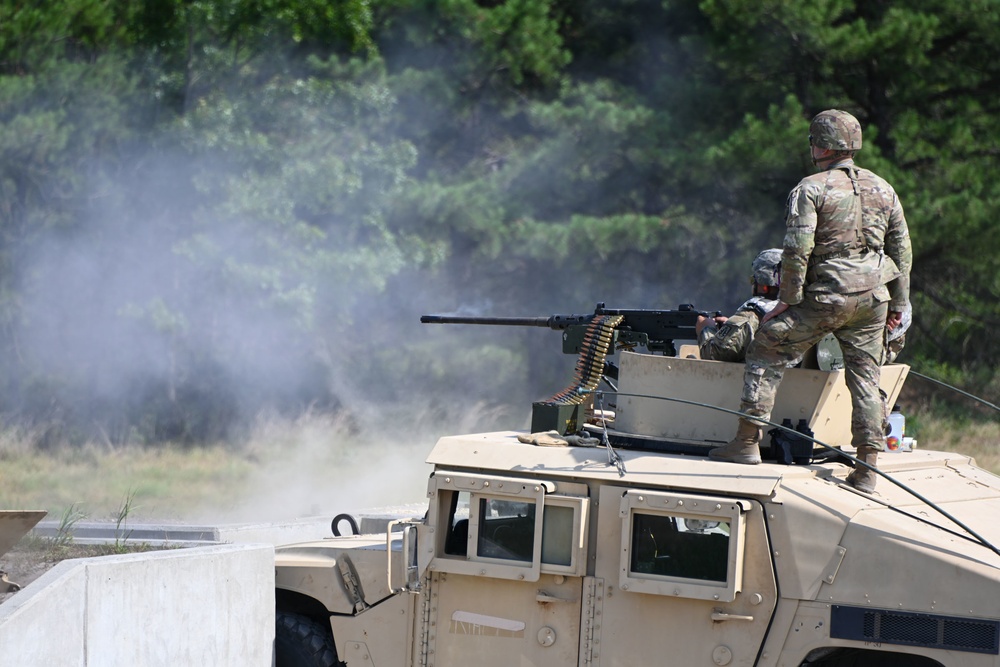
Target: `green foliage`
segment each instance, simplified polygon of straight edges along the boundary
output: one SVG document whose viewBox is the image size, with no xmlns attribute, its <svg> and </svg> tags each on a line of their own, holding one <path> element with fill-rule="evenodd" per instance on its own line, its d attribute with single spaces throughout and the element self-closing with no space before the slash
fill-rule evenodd
<svg viewBox="0 0 1000 667">
<path fill-rule="evenodd" d="M 262 408 L 357 410 L 359 397 L 380 394 L 404 372 L 427 379 L 427 393 L 481 400 L 440 357 L 445 355 L 409 330 L 419 309 L 472 308 L 517 315 L 574 311 L 604 300 L 628 307 L 669 307 L 685 301 L 726 310 L 746 298 L 746 269 L 757 250 L 781 244 L 784 199 L 792 185 L 811 171 L 805 139 L 810 117 L 826 107 L 846 108 L 862 121 L 866 143 L 857 160 L 893 182 L 904 204 L 915 249 L 913 280 L 914 321 L 904 358 L 994 395 L 1000 344 L 986 334 L 1000 318 L 997 138 L 1000 7 L 989 0 L 861 3 L 854 0 L 631 0 L 611 4 L 590 0 L 349 0 L 153 0 L 141 3 L 65 0 L 37 7 L 0 0 L 0 366 L 0 412 L 29 424 L 47 423 L 43 440 L 193 441 L 231 436 Z M 494 375 L 506 395 L 520 384 L 552 387 L 561 365 L 519 336 L 501 336 L 453 353 L 457 367 Z"/>
<path fill-rule="evenodd" d="M 521 85 L 527 76 L 533 76 L 542 84 L 554 82 L 560 78 L 562 68 L 570 62 L 570 54 L 564 49 L 560 33 L 561 13 L 558 3 L 547 0 L 511 0 L 486 8 L 476 3 L 466 0 L 451 2 L 458 19 L 467 26 L 464 35 L 478 45 L 486 56 L 488 66 L 495 71 L 504 71 L 514 85 Z"/>
<path fill-rule="evenodd" d="M 315 292 L 325 283 L 342 283 L 350 278 L 378 289 L 392 273 L 426 250 L 417 238 L 398 237 L 385 226 L 387 204 L 397 195 L 415 158 L 413 146 L 393 139 L 385 125 L 394 100 L 375 75 L 362 73 L 356 67 L 313 61 L 314 73 L 305 79 L 274 78 L 261 90 L 254 90 L 254 98 L 226 95 L 205 100 L 184 122 L 182 140 L 191 153 L 223 156 L 227 166 L 221 171 L 213 160 L 193 174 L 194 186 L 206 204 L 191 213 L 201 231 L 180 249 L 193 261 L 222 271 L 224 281 L 249 290 L 262 290 L 265 303 L 292 309 L 301 326 L 312 326 Z M 264 259 L 265 263 L 240 261 L 224 253 L 221 242 L 212 242 L 212 231 L 223 220 L 223 229 L 246 228 L 245 239 L 254 245 L 247 254 Z"/>
<path fill-rule="evenodd" d="M 60 523 L 55 535 L 52 539 L 53 546 L 62 547 L 67 546 L 72 543 L 74 526 L 80 521 L 88 517 L 79 507 L 77 503 L 73 503 L 65 509 L 60 518 Z"/>
<path fill-rule="evenodd" d="M 465 83 L 478 94 L 482 89 L 499 84 L 522 88 L 545 87 L 559 82 L 572 57 L 565 47 L 563 33 L 567 27 L 568 14 L 564 3 L 557 0 L 508 0 L 504 2 L 478 2 L 474 0 L 449 0 L 430 2 L 426 0 L 397 0 L 393 2 L 377 3 L 385 13 L 382 17 L 383 25 L 403 32 L 399 36 L 423 51 L 445 46 L 459 50 L 469 57 L 437 63 L 445 68 L 459 71 Z"/>
<path fill-rule="evenodd" d="M 13 0 L 3 0 L 0 4 L 0 74 L 9 75 L 38 74 L 63 67 L 67 60 L 79 62 L 90 60 L 119 45 L 125 38 L 124 24 L 128 19 L 127 13 L 131 6 L 102 0 L 61 0 L 43 3 L 26 3 Z"/>
<path fill-rule="evenodd" d="M 135 490 L 130 488 L 122 500 L 115 517 L 115 540 L 114 545 L 116 553 L 124 553 L 126 550 L 126 543 L 131 536 L 132 531 L 128 527 L 129 518 L 133 515 L 136 508 L 134 503 L 136 494 Z"/>
</svg>

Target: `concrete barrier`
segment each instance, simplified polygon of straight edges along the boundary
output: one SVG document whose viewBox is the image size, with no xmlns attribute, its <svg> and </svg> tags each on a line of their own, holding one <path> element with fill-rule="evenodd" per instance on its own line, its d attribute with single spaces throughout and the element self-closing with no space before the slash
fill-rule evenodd
<svg viewBox="0 0 1000 667">
<path fill-rule="evenodd" d="M 263 544 L 224 544 L 210 546 L 62 561 L 0 607 L 0 665 L 93 667 L 197 665 L 201 667 L 270 667 L 274 634 L 274 547 Z"/>
</svg>

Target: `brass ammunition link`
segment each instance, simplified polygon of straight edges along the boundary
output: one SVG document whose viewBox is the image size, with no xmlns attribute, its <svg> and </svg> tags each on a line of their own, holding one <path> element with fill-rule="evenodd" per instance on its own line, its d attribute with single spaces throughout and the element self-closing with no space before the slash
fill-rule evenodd
<svg viewBox="0 0 1000 667">
<path fill-rule="evenodd" d="M 541 403 L 569 405 L 580 404 L 589 398 L 597 388 L 603 376 L 605 361 L 614 337 L 614 330 L 625 318 L 621 315 L 605 315 L 594 317 L 588 325 L 578 357 L 571 385 Z"/>
</svg>

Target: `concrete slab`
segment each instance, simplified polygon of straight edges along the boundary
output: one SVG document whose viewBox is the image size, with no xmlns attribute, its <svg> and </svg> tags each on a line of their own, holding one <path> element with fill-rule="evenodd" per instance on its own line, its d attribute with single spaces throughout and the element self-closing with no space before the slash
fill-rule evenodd
<svg viewBox="0 0 1000 667">
<path fill-rule="evenodd" d="M 90 667 L 109 665 L 243 665 L 265 667 L 271 666 L 274 631 L 274 585 L 273 546 L 265 544 L 231 544 L 63 561 L 0 607 L 0 640 L 4 661 L 12 657 L 20 667 L 63 665 Z"/>
<path fill-rule="evenodd" d="M 317 516 L 300 518 L 279 522 L 202 525 L 155 523 L 130 523 L 121 527 L 112 522 L 79 522 L 73 525 L 72 537 L 74 542 L 80 544 L 108 544 L 118 540 L 134 544 L 143 543 L 155 546 L 192 546 L 222 543 L 262 543 L 277 546 L 332 537 L 332 517 Z M 365 510 L 351 513 L 357 523 L 362 534 L 384 534 L 390 521 L 405 518 L 421 518 L 426 510 L 426 503 L 421 503 Z M 60 526 L 58 521 L 43 521 L 34 528 L 34 535 L 52 538 L 57 537 Z M 341 522 L 340 529 L 349 533 L 348 522 Z"/>
<path fill-rule="evenodd" d="M 203 525 L 130 523 L 124 526 L 118 526 L 112 522 L 80 522 L 73 525 L 72 540 L 78 544 L 105 544 L 120 541 L 129 543 L 168 547 L 205 545 L 221 543 L 261 543 L 277 545 L 317 539 L 330 535 L 330 519 L 317 517 L 292 520 L 280 523 Z M 54 538 L 58 535 L 59 522 L 43 521 L 34 528 L 34 534 L 41 537 Z"/>
</svg>

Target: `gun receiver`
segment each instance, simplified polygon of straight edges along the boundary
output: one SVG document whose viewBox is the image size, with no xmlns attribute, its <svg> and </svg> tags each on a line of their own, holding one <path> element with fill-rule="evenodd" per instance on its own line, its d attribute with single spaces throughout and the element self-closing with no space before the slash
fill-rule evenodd
<svg viewBox="0 0 1000 667">
<path fill-rule="evenodd" d="M 427 315 L 421 317 L 421 323 L 444 324 L 461 324 L 538 327 L 564 331 L 563 340 L 563 353 L 574 354 L 579 352 L 583 343 L 587 326 L 596 318 L 607 316 L 622 316 L 622 321 L 614 330 L 614 348 L 631 348 L 642 346 L 652 352 L 660 352 L 668 356 L 676 356 L 674 340 L 697 340 L 695 325 L 699 316 L 712 317 L 710 313 L 696 310 L 692 304 L 681 304 L 677 310 L 621 309 L 610 309 L 602 302 L 597 304 L 593 315 L 554 315 L 547 317 L 490 317 Z"/>
</svg>

